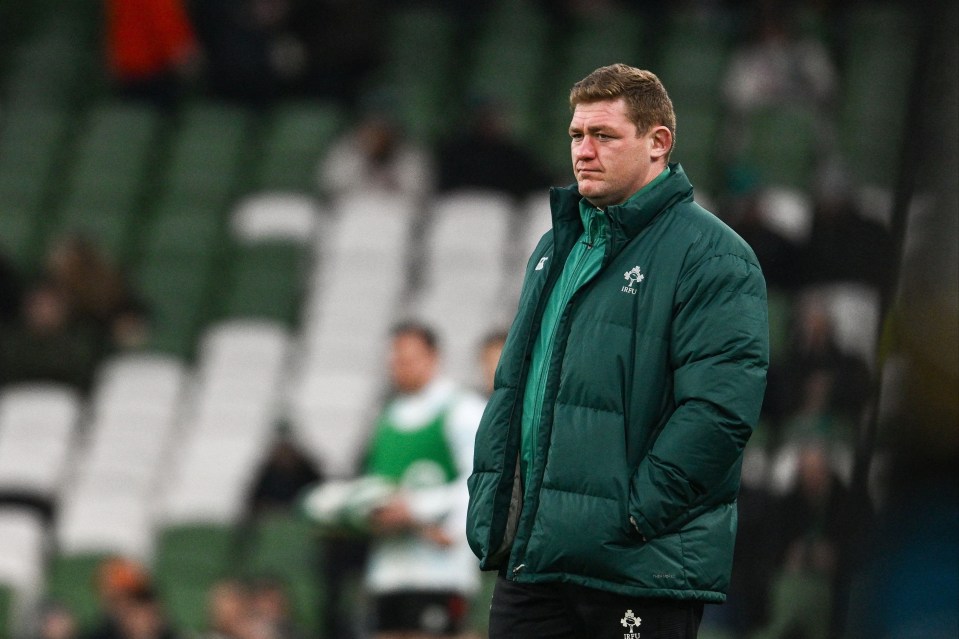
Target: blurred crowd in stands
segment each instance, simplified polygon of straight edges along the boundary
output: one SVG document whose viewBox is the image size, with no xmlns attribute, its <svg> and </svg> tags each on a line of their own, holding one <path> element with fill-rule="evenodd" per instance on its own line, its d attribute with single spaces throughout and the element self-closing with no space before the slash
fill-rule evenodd
<svg viewBox="0 0 959 639">
<path fill-rule="evenodd" d="M 703 626 L 725 630 L 731 637 L 812 638 L 829 636 L 840 627 L 845 586 L 836 578 L 861 562 L 863 525 L 874 521 L 876 505 L 850 487 L 849 463 L 836 465 L 837 451 L 854 451 L 859 433 L 874 411 L 880 371 L 878 362 L 840 338 L 825 292 L 831 285 L 855 285 L 881 298 L 895 286 L 898 241 L 885 214 L 865 208 L 859 186 L 841 161 L 823 163 L 810 193 L 811 222 L 803 233 L 787 233 L 776 223 L 767 189 L 746 168 L 726 178 L 724 190 L 703 194 L 711 207 L 753 247 L 764 270 L 772 301 L 785 303 L 785 336 L 773 357 L 760 428 L 750 446 L 767 452 L 794 444 L 795 481 L 778 490 L 769 458 L 746 455 L 737 556 L 728 603 L 708 612 Z M 411 195 L 425 202 L 433 195 L 469 187 L 493 189 L 521 199 L 558 181 L 511 129 L 508 106 L 486 96 L 474 96 L 455 135 L 434 144 L 408 136 L 394 116 L 389 95 L 369 90 L 368 80 L 383 61 L 383 19 L 398 2 L 315 0 L 106 0 L 107 66 L 118 94 L 173 109 L 184 94 L 195 92 L 262 105 L 288 95 L 338 101 L 354 111 L 353 126 L 327 149 L 317 149 L 316 192 L 328 195 L 374 190 Z M 131 285 L 121 264 L 111 263 L 94 238 L 69 234 L 55 238 L 37 272 L 24 273 L 0 254 L 0 386 L 35 380 L 58 381 L 89 391 L 97 364 L 112 353 L 143 346 L 151 328 L 151 311 Z M 818 40 L 794 37 L 781 20 L 784 3 L 756 1 L 755 21 L 743 28 L 721 88 L 727 113 L 724 137 L 735 142 L 741 115 L 755 108 L 804 102 L 821 114 L 822 140 L 830 140 L 832 109 L 843 77 L 828 47 Z M 92 631 L 77 628 L 69 610 L 53 601 L 44 608 L 36 639 L 173 639 L 179 632 L 170 625 L 147 568 L 120 557 L 103 564 L 95 584 L 102 599 L 102 624 Z M 296 639 L 306 636 L 291 618 L 281 576 L 266 575 L 256 580 L 225 579 L 208 594 L 209 625 L 203 639 Z M 285 439 L 269 453 L 251 498 L 250 518 L 267 509 L 289 509 L 302 488 L 323 480 L 323 471 Z M 808 595 L 823 606 L 806 621 L 782 620 L 776 580 L 792 572 L 829 586 Z M 554 21 L 573 20 L 604 2 L 540 2 Z M 467 22 L 483 11 L 487 2 L 455 2 L 448 7 Z M 829 3 L 807 3 L 806 8 L 829 9 Z M 668 3 L 650 3 L 652 14 Z"/>
</svg>

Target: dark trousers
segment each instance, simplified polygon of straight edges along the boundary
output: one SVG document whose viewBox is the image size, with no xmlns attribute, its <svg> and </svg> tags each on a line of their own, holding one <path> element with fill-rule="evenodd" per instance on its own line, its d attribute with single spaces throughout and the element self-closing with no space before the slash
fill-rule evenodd
<svg viewBox="0 0 959 639">
<path fill-rule="evenodd" d="M 495 585 L 490 612 L 489 639 L 696 639 L 703 612 L 703 604 L 699 602 L 633 597 L 606 592 L 571 584 L 558 583 L 530 584 L 515 583 L 499 576 Z"/>
</svg>

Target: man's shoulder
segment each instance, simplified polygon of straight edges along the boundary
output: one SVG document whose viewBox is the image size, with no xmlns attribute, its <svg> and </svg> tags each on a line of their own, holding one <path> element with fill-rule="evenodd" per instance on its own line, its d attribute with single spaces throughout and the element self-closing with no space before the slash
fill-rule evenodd
<svg viewBox="0 0 959 639">
<path fill-rule="evenodd" d="M 758 264 L 755 254 L 746 241 L 718 216 L 694 201 L 690 200 L 677 204 L 669 217 L 673 232 L 682 236 L 689 245 L 691 253 L 701 258 L 724 255 L 733 255 L 753 264 Z"/>
</svg>

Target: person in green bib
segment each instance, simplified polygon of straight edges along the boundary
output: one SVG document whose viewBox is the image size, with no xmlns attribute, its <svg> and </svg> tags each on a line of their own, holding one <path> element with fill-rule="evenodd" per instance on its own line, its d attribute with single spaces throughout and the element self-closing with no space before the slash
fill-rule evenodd
<svg viewBox="0 0 959 639">
<path fill-rule="evenodd" d="M 374 637 L 452 637 L 464 631 L 468 622 L 468 604 L 480 586 L 479 572 L 462 532 L 468 495 L 465 484 L 472 462 L 473 440 L 486 401 L 476 393 L 461 387 L 441 374 L 439 345 L 432 329 L 419 323 L 403 323 L 393 329 L 389 366 L 394 394 L 377 419 L 367 453 L 363 472 L 369 478 L 374 477 L 392 487 L 391 495 L 370 512 L 368 522 L 373 539 L 364 583 L 372 601 Z"/>
<path fill-rule="evenodd" d="M 573 86 L 569 98 L 572 115 L 568 130 L 575 185 L 550 190 L 553 224 L 530 256 L 517 310 L 496 371 L 493 390 L 477 432 L 466 527 L 468 541 L 482 569 L 498 571 L 490 609 L 489 639 L 688 639 L 697 637 L 705 603 L 723 603 L 730 576 L 737 518 L 736 505 L 744 447 L 758 420 L 769 363 L 765 280 L 752 249 L 723 222 L 694 202 L 693 188 L 681 165 L 670 161 L 677 134 L 676 117 L 668 94 L 655 73 L 622 64 L 598 68 Z"/>
</svg>

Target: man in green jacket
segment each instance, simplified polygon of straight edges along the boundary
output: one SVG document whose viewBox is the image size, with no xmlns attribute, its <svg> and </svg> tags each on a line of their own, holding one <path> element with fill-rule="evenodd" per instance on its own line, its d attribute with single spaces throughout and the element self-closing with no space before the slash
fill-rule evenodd
<svg viewBox="0 0 959 639">
<path fill-rule="evenodd" d="M 677 129 L 672 104 L 658 77 L 647 71 L 619 64 L 597 69 L 571 89 L 571 157 L 577 185 L 551 190 L 553 224 L 530 257 L 518 310 L 497 369 L 494 390 L 477 433 L 467 526 L 468 540 L 485 570 L 499 570 L 491 607 L 490 639 L 639 639 L 696 637 L 705 602 L 722 603 L 729 579 L 736 527 L 736 503 L 743 449 L 758 419 L 769 359 L 765 283 L 753 252 L 732 230 L 693 201 L 693 189 L 680 164 L 668 163 Z"/>
</svg>

